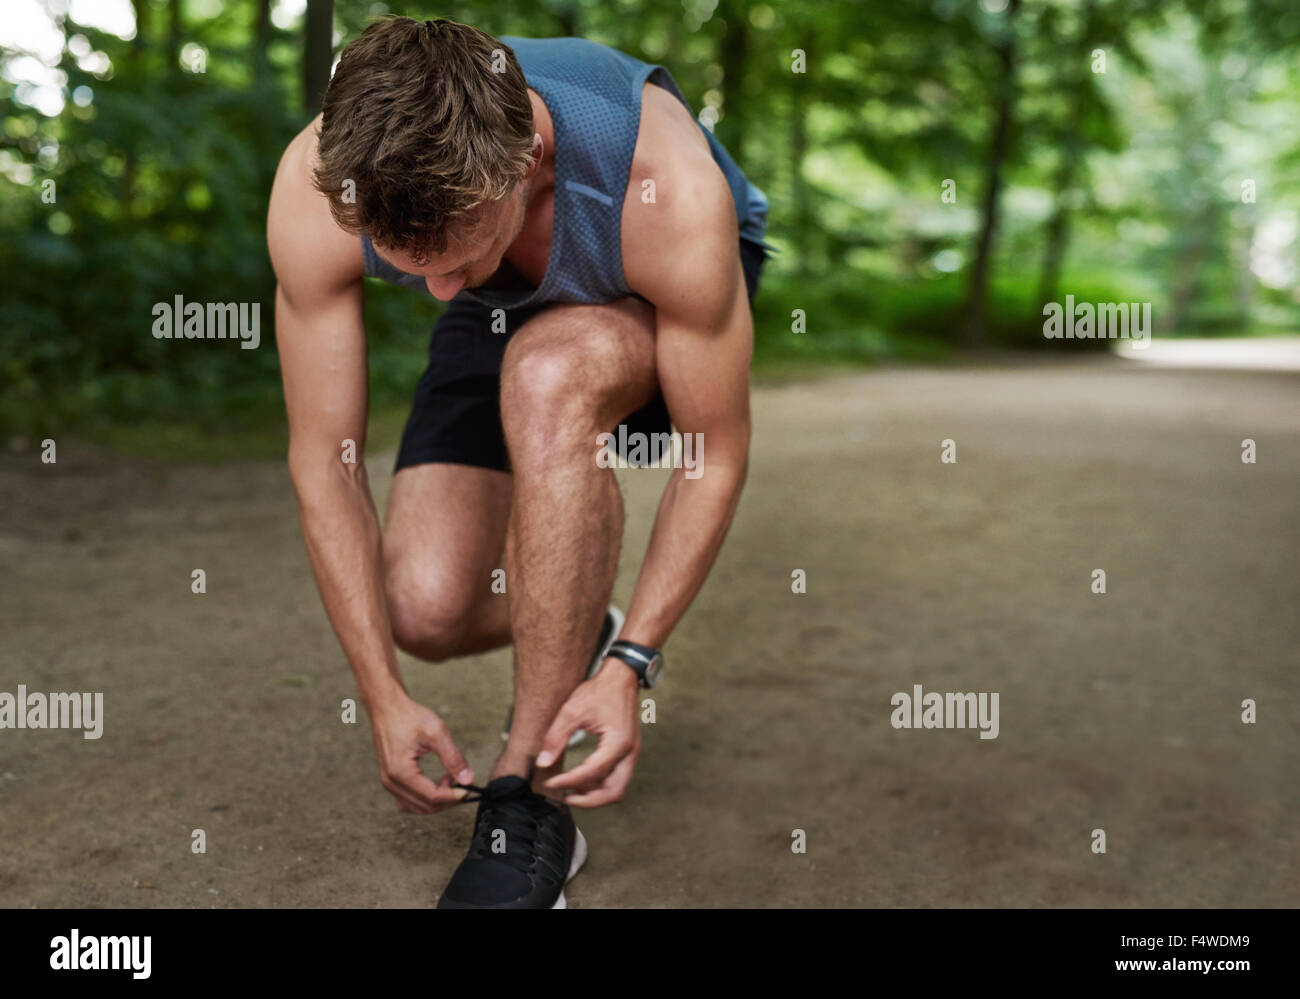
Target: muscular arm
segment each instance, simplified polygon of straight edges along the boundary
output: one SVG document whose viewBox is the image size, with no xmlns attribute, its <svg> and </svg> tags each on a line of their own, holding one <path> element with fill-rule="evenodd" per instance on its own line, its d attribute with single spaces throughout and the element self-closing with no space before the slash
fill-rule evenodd
<svg viewBox="0 0 1300 999">
<path fill-rule="evenodd" d="M 367 402 L 364 339 L 360 332 L 360 303 L 349 293 L 300 311 L 282 286 L 276 294 L 276 321 L 290 431 L 289 467 L 298 499 L 304 537 L 326 611 L 355 673 L 360 696 L 370 709 L 403 694 L 384 595 L 380 529 L 363 462 Z M 354 461 L 344 462 L 344 441 L 354 441 Z"/>
<path fill-rule="evenodd" d="M 291 147 L 277 176 L 268 218 L 268 242 L 278 282 L 275 307 L 277 344 L 281 362 L 290 437 L 289 464 L 307 547 L 325 608 L 356 675 L 360 696 L 369 705 L 394 698 L 402 690 L 384 597 L 379 525 L 368 484 L 363 459 L 368 403 L 360 246 L 332 223 L 322 197 L 302 181 L 301 150 Z M 355 442 L 355 462 L 344 462 L 343 441 Z"/>
<path fill-rule="evenodd" d="M 673 96 L 649 84 L 644 88 L 641 128 L 624 204 L 621 248 L 627 285 L 655 307 L 657 377 L 677 432 L 703 442 L 702 462 L 696 469 L 674 468 L 664 492 L 621 636 L 634 642 L 660 648 L 698 592 L 714 562 L 736 510 L 747 471 L 750 430 L 748 370 L 752 352 L 752 322 L 739 255 L 738 223 L 730 190 L 690 112 Z M 566 800 L 575 807 L 596 807 L 620 801 L 632 776 L 641 745 L 634 674 L 613 657 L 572 694 L 547 732 L 536 763 L 545 768 L 562 754 L 570 732 L 579 725 L 602 736 L 598 749 L 574 769 L 546 780 L 547 788 L 573 791 Z M 655 197 L 641 200 L 643 190 L 654 190 Z"/>
<path fill-rule="evenodd" d="M 366 347 L 363 321 L 363 265 L 359 240 L 336 227 L 324 198 L 310 185 L 310 130 L 290 145 L 277 173 L 268 216 L 268 244 L 277 279 L 276 330 L 290 433 L 289 466 L 297 496 L 304 538 L 326 611 L 356 677 L 359 693 L 370 714 L 383 783 L 404 810 L 428 813 L 464 795 L 449 788 L 450 776 L 437 786 L 418 770 L 420 754 L 435 749 L 449 772 L 465 778 L 470 772 L 440 718 L 407 697 L 397 663 L 385 593 L 380 529 L 363 462 L 368 405 Z M 354 461 L 345 461 L 344 442 L 353 441 Z"/>
<path fill-rule="evenodd" d="M 631 229 L 624 223 L 624 270 L 631 287 L 654 305 L 656 314 L 656 359 L 658 379 L 677 432 L 703 441 L 702 463 L 696 469 L 674 468 L 664 492 L 621 636 L 633 642 L 660 648 L 702 586 L 733 518 L 747 471 L 750 430 L 748 370 L 752 349 L 752 322 L 739 259 L 737 222 L 729 189 L 713 163 L 688 160 L 680 172 L 665 168 L 656 182 L 665 209 Z M 596 676 L 578 687 L 548 730 L 537 764 L 547 766 L 562 753 L 570 731 L 579 725 L 602 734 L 598 750 L 576 768 L 547 780 L 548 788 L 578 791 L 566 800 L 576 807 L 596 807 L 621 800 L 641 747 L 634 674 L 616 659 L 607 659 Z"/>
<path fill-rule="evenodd" d="M 633 250 L 629 281 L 656 307 L 657 376 L 676 430 L 703 443 L 700 473 L 674 468 L 661 500 L 649 545 L 622 634 L 629 640 L 659 648 L 698 592 L 712 566 L 736 510 L 747 471 L 750 427 L 748 370 L 752 353 L 752 320 L 738 253 L 738 234 L 733 202 L 724 179 L 716 170 L 686 168 L 666 186 L 660 182 L 662 212 L 647 225 L 660 236 L 641 245 L 673 248 L 672 252 Z"/>
</svg>

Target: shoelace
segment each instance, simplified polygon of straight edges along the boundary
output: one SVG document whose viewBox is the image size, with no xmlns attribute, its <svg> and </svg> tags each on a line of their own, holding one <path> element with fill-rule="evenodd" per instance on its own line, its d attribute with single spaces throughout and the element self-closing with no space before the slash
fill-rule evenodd
<svg viewBox="0 0 1300 999">
<path fill-rule="evenodd" d="M 452 780 L 451 787 L 469 790 L 477 793 L 477 797 L 467 796 L 456 804 L 463 804 L 477 802 L 486 799 L 501 799 L 508 800 L 521 796 L 519 791 L 523 790 L 530 794 L 540 797 L 557 805 L 562 805 L 563 801 L 533 792 L 531 787 L 536 771 L 535 758 L 529 757 L 527 773 L 520 778 L 525 782 L 523 786 L 505 795 L 497 794 L 489 794 L 488 789 L 471 784 L 465 784 Z"/>
<path fill-rule="evenodd" d="M 451 786 L 455 788 L 464 789 L 476 792 L 477 796 L 468 796 L 453 804 L 463 804 L 474 803 L 484 800 L 512 800 L 517 797 L 523 797 L 516 792 L 506 795 L 490 795 L 487 788 L 469 784 L 464 784 L 453 781 Z M 551 798 L 530 790 L 529 794 L 557 805 L 565 803 L 560 799 Z"/>
<path fill-rule="evenodd" d="M 475 792 L 477 796 L 467 796 L 459 803 L 486 802 L 478 818 L 470 852 L 470 856 L 502 862 L 522 873 L 529 874 L 540 861 L 554 877 L 562 877 L 554 858 L 548 855 L 560 847 L 557 841 L 551 841 L 552 850 L 544 852 L 536 848 L 545 819 L 554 815 L 553 805 L 562 803 L 533 791 L 528 783 L 512 789 L 507 793 L 490 793 L 488 788 L 453 782 L 453 786 Z M 505 832 L 505 851 L 496 853 L 493 848 L 496 829 Z"/>
</svg>

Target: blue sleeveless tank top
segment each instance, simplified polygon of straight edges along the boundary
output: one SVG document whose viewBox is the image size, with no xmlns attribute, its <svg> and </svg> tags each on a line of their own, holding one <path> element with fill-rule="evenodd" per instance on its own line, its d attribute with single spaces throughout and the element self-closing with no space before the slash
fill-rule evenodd
<svg viewBox="0 0 1300 999">
<path fill-rule="evenodd" d="M 500 40 L 514 50 L 529 86 L 541 96 L 552 118 L 555 137 L 555 201 L 549 262 L 540 286 L 523 283 L 516 289 L 482 288 L 461 290 L 453 301 L 468 299 L 492 307 L 511 309 L 553 302 L 597 304 L 632 295 L 624 276 L 621 249 L 621 214 L 640 122 L 642 87 L 647 80 L 665 88 L 690 108 L 666 68 L 647 64 L 609 47 L 579 38 L 530 39 L 501 35 Z M 741 237 L 763 245 L 769 201 L 746 177 L 710 131 L 701 124 L 714 158 L 732 191 Z M 428 294 L 424 278 L 394 268 L 376 255 L 368 237 L 362 234 L 365 274 Z"/>
</svg>

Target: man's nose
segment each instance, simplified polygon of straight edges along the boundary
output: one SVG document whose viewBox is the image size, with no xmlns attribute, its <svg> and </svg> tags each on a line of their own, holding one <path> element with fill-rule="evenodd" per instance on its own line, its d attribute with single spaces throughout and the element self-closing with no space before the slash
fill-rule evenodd
<svg viewBox="0 0 1300 999">
<path fill-rule="evenodd" d="M 448 302 L 464 287 L 465 281 L 463 277 L 452 279 L 426 279 L 426 285 L 431 295 L 441 301 Z"/>
</svg>

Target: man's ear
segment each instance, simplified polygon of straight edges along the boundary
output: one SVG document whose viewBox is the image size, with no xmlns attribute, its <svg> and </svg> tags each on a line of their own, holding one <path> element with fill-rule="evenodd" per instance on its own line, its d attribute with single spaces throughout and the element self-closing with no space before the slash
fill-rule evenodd
<svg viewBox="0 0 1300 999">
<path fill-rule="evenodd" d="M 530 176 L 538 171 L 544 155 L 544 144 L 541 135 L 535 132 L 533 137 L 532 148 L 532 165 L 525 177 Z"/>
</svg>

